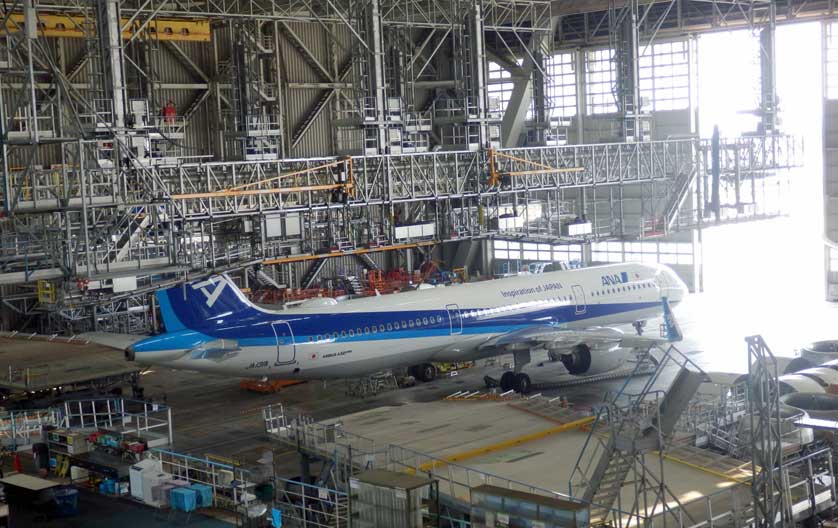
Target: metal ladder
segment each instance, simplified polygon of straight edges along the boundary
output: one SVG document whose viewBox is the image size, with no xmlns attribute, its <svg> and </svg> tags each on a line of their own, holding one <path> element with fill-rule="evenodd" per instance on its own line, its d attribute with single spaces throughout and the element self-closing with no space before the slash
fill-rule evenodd
<svg viewBox="0 0 838 528">
<path fill-rule="evenodd" d="M 311 288 L 317 278 L 319 274 L 322 270 L 326 263 L 327 258 L 321 258 L 314 261 L 309 268 L 303 278 L 301 282 L 301 288 L 306 289 Z"/>
<path fill-rule="evenodd" d="M 638 373 L 647 369 L 650 362 L 657 365 L 638 394 L 631 394 L 626 391 L 629 382 L 634 376 L 628 378 L 619 391 L 608 398 L 598 411 L 587 440 L 581 451 L 569 481 L 570 494 L 591 504 L 591 519 L 622 526 L 626 523 L 638 523 L 646 518 L 647 512 L 640 509 L 660 500 L 668 510 L 667 499 L 660 496 L 666 489 L 662 475 L 655 477 L 644 469 L 644 457 L 656 451 L 661 458 L 666 439 L 671 435 L 680 416 L 705 378 L 704 372 L 672 346 L 665 350 L 656 347 L 638 359 L 635 369 Z M 680 368 L 666 393 L 654 388 L 664 370 L 673 363 Z M 635 496 L 627 511 L 622 504 L 621 492 L 631 473 L 635 476 L 633 488 Z M 663 356 L 658 359 L 653 356 L 652 350 L 661 351 Z M 649 501 L 645 493 L 659 494 Z"/>
<path fill-rule="evenodd" d="M 366 253 L 356 253 L 355 256 L 362 264 L 367 270 L 378 270 L 379 268 L 378 264 Z"/>
<path fill-rule="evenodd" d="M 365 290 L 363 286 L 357 276 L 348 276 L 344 279 L 347 285 L 351 290 L 351 293 L 357 295 L 363 294 Z"/>
</svg>

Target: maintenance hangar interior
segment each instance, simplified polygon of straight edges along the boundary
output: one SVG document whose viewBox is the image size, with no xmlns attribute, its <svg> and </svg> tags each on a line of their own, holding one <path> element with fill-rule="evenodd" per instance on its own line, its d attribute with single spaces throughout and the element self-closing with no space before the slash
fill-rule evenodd
<svg viewBox="0 0 838 528">
<path fill-rule="evenodd" d="M 831 0 L 15 0 L 0 7 L 0 392 L 0 514 L 8 526 L 162 526 L 423 527 L 833 526 L 838 520 L 834 457 L 838 412 L 838 18 Z M 421 301 L 440 305 L 404 318 Z"/>
</svg>

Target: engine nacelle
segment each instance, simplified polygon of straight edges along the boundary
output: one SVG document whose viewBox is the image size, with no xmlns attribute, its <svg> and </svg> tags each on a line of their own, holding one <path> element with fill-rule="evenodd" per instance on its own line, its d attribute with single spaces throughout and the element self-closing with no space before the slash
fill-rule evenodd
<svg viewBox="0 0 838 528">
<path fill-rule="evenodd" d="M 621 348 L 617 346 L 609 346 L 591 347 L 583 343 L 575 346 L 569 350 L 563 350 L 559 357 L 564 366 L 570 374 L 579 376 L 584 375 L 594 375 L 604 373 L 620 367 L 625 363 L 631 350 Z"/>
</svg>

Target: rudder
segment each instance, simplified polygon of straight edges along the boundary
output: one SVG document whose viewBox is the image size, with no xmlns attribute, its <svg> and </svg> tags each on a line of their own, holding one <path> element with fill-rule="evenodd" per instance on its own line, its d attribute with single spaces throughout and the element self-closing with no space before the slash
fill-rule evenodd
<svg viewBox="0 0 838 528">
<path fill-rule="evenodd" d="M 217 320 L 228 317 L 243 318 L 255 312 L 255 308 L 227 275 L 215 275 L 206 279 L 185 283 L 156 293 L 166 331 L 171 332 L 187 329 L 204 328 L 215 325 Z"/>
</svg>

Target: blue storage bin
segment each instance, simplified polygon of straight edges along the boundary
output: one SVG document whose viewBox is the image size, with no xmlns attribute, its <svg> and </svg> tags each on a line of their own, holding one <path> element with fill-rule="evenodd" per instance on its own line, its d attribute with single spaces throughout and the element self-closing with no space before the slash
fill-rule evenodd
<svg viewBox="0 0 838 528">
<path fill-rule="evenodd" d="M 54 499 L 56 507 L 56 515 L 60 517 L 68 517 L 76 515 L 78 512 L 78 490 L 71 488 L 60 488 L 54 491 Z"/>
<path fill-rule="evenodd" d="M 213 499 L 212 498 L 213 495 L 211 486 L 200 484 L 195 483 L 190 485 L 189 488 L 195 491 L 197 495 L 197 507 L 207 507 L 212 506 Z"/>
<path fill-rule="evenodd" d="M 193 512 L 197 507 L 197 491 L 185 487 L 172 489 L 170 493 L 170 504 L 173 509 L 185 512 Z"/>
<path fill-rule="evenodd" d="M 99 487 L 100 493 L 114 495 L 116 494 L 116 482 L 110 479 L 106 479 L 100 483 Z"/>
</svg>

